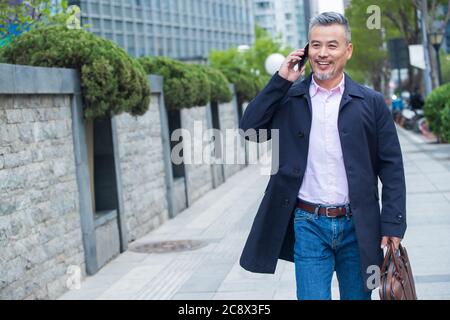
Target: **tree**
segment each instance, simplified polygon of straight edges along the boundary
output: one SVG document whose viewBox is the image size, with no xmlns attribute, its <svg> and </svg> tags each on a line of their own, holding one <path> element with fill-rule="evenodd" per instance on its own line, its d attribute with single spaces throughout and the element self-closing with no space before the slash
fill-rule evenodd
<svg viewBox="0 0 450 320">
<path fill-rule="evenodd" d="M 446 54 L 443 49 L 442 51 L 441 49 L 440 54 L 441 67 L 442 77 L 442 84 L 445 84 L 450 82 L 450 54 Z"/>
<path fill-rule="evenodd" d="M 293 50 L 291 47 L 283 47 L 281 41 L 281 36 L 277 36 L 274 40 L 269 33 L 262 28 L 257 25 L 255 27 L 255 42 L 253 46 L 244 54 L 244 58 L 248 67 L 252 70 L 258 70 L 260 75 L 267 76 L 267 72 L 265 69 L 265 61 L 267 57 L 271 54 L 276 53 L 280 53 L 286 56 Z"/>
<path fill-rule="evenodd" d="M 12 41 L 23 32 L 36 28 L 48 25 L 62 25 L 67 23 L 68 19 L 72 17 L 72 13 L 67 11 L 67 0 L 62 0 L 56 4 L 51 0 L 32 0 L 28 1 L 18 0 L 0 0 L 0 47 L 1 47 Z"/>
<path fill-rule="evenodd" d="M 387 84 L 388 82 L 390 70 L 386 59 L 387 55 L 386 49 L 383 46 L 383 34 L 381 29 L 369 29 L 367 26 L 367 20 L 369 16 L 366 9 L 374 2 L 370 0 L 361 0 L 359 1 L 352 1 L 350 6 L 347 8 L 345 13 L 351 27 L 352 39 L 354 50 L 352 58 L 349 62 L 347 67 L 347 71 L 356 81 L 370 84 L 378 91 L 387 91 L 381 87 L 383 78 Z"/>
<path fill-rule="evenodd" d="M 421 11 L 421 1 L 427 1 L 427 9 L 428 11 L 425 17 L 426 27 L 426 33 L 428 34 L 431 32 L 439 32 L 445 34 L 445 29 L 448 22 L 450 18 L 450 0 L 430 0 L 432 1 L 422 0 L 413 0 L 414 4 L 417 10 Z M 428 50 L 430 58 L 432 74 L 433 87 L 439 86 L 438 68 L 437 61 L 436 53 L 429 40 L 428 42 Z M 446 6 L 448 11 L 441 10 Z"/>
</svg>

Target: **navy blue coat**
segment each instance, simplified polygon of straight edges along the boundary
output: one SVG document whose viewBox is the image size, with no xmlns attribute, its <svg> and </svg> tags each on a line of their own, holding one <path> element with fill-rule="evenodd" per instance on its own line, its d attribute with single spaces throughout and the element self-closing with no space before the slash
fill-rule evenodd
<svg viewBox="0 0 450 320">
<path fill-rule="evenodd" d="M 373 265 L 381 266 L 383 254 L 380 245 L 382 236 L 392 236 L 403 238 L 406 228 L 406 192 L 402 154 L 394 122 L 381 94 L 354 82 L 345 74 L 345 88 L 339 108 L 338 127 L 349 188 L 349 196 L 360 252 L 363 277 L 366 281 L 368 276 L 367 267 Z M 240 265 L 248 271 L 260 273 L 274 273 L 278 259 L 293 261 L 294 234 L 293 227 L 293 214 L 299 189 L 306 169 L 312 116 L 311 100 L 309 94 L 309 87 L 312 75 L 303 80 L 293 83 L 275 74 L 263 90 L 247 106 L 239 125 L 241 130 L 256 129 L 279 129 L 279 170 L 271 176 L 251 229 L 240 259 Z M 382 183 L 382 209 L 380 213 L 378 189 L 378 176 Z M 245 139 L 261 142 L 265 141 L 257 135 Z"/>
</svg>

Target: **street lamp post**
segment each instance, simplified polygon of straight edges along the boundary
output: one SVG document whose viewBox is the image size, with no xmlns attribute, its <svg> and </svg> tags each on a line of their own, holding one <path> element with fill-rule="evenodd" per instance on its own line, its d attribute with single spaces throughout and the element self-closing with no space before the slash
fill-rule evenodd
<svg viewBox="0 0 450 320">
<path fill-rule="evenodd" d="M 434 32 L 430 34 L 430 41 L 435 50 L 436 53 L 437 63 L 438 74 L 439 86 L 442 82 L 441 69 L 440 62 L 440 58 L 439 51 L 443 38 L 444 34 L 441 32 Z"/>
</svg>

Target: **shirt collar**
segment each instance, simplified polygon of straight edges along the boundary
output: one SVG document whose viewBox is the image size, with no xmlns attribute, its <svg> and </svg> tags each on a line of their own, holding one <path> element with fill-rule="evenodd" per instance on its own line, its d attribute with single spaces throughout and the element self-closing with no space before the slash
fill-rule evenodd
<svg viewBox="0 0 450 320">
<path fill-rule="evenodd" d="M 343 94 L 345 87 L 345 76 L 343 73 L 342 78 L 342 79 L 338 85 L 330 90 L 328 90 L 324 88 L 317 84 L 314 78 L 314 76 L 312 76 L 312 78 L 310 86 L 310 96 L 312 97 L 316 95 L 318 91 L 329 92 L 334 92 L 338 91 L 341 94 Z"/>
</svg>

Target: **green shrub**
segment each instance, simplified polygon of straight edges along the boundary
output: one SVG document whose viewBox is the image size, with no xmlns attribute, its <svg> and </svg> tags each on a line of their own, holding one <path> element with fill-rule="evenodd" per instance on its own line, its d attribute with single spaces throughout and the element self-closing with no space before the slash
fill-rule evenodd
<svg viewBox="0 0 450 320">
<path fill-rule="evenodd" d="M 211 85 L 206 73 L 203 68 L 196 64 L 185 64 L 185 66 L 189 71 L 194 81 L 190 84 L 194 87 L 194 106 L 204 106 L 210 101 L 211 97 Z"/>
<path fill-rule="evenodd" d="M 227 79 L 223 73 L 217 69 L 210 66 L 204 65 L 198 65 L 203 69 L 207 76 L 211 88 L 210 101 L 214 101 L 219 103 L 228 102 L 232 100 L 232 93 L 229 87 L 229 83 L 228 83 Z"/>
<path fill-rule="evenodd" d="M 148 74 L 155 74 L 163 76 L 164 80 L 164 97 L 167 110 L 174 110 L 184 108 L 188 108 L 206 105 L 210 100 L 210 94 L 211 90 L 208 78 L 202 67 L 198 65 L 185 63 L 166 57 L 141 57 L 138 60 Z"/>
<path fill-rule="evenodd" d="M 234 84 L 235 86 L 237 96 L 240 101 L 250 101 L 256 96 L 259 91 L 260 83 L 255 75 L 243 67 L 237 66 L 224 68 L 223 69 L 219 68 L 227 78 L 229 82 Z"/>
<path fill-rule="evenodd" d="M 425 103 L 424 112 L 430 126 L 430 129 L 436 134 L 440 136 L 442 133 L 442 112 L 446 105 L 450 100 L 450 84 L 446 84 L 435 89 L 426 97 Z"/>
<path fill-rule="evenodd" d="M 127 112 L 135 116 L 144 114 L 148 110 L 150 99 L 150 90 L 147 77 L 141 65 L 131 57 L 121 48 L 111 41 L 97 36 L 84 30 L 70 29 L 60 26 L 52 26 L 33 30 L 23 34 L 2 50 L 3 59 L 6 63 L 50 67 L 74 68 L 80 71 L 85 117 L 91 119 L 98 117 L 115 115 L 123 112 Z"/>
<path fill-rule="evenodd" d="M 441 130 L 441 136 L 446 142 L 450 142 L 450 101 L 447 101 L 447 102 L 444 108 L 441 112 L 441 125 L 442 123 Z"/>
</svg>

